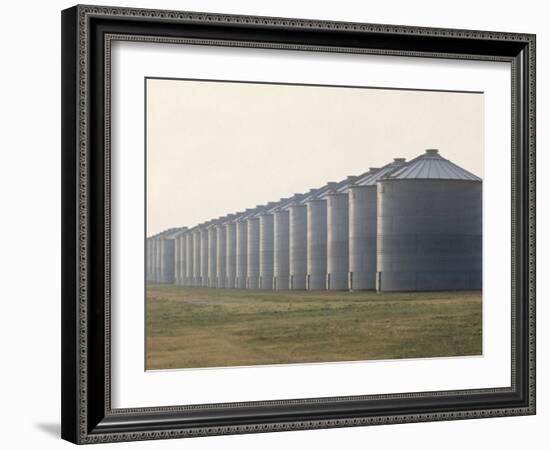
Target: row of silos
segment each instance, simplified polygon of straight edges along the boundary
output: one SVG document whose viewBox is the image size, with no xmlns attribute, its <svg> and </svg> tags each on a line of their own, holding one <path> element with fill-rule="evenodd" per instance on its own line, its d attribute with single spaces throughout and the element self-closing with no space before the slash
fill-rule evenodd
<svg viewBox="0 0 550 450">
<path fill-rule="evenodd" d="M 176 283 L 180 278 L 180 268 L 185 260 L 180 252 L 179 241 L 180 237 L 184 235 L 187 229 L 185 226 L 181 228 L 173 228 L 162 232 L 146 240 L 146 279 L 149 281 L 161 283 Z"/>
<path fill-rule="evenodd" d="M 410 291 L 417 290 L 481 289 L 481 179 L 440 156 L 437 150 L 428 150 L 408 163 L 399 158 L 380 168 L 373 168 L 358 176 L 350 176 L 339 182 L 332 182 L 310 191 L 206 222 L 191 229 L 170 230 L 148 239 L 148 279 L 157 282 L 173 282 L 186 286 L 262 289 L 302 289 Z M 175 277 L 150 277 L 159 258 L 153 241 L 175 239 Z"/>
</svg>

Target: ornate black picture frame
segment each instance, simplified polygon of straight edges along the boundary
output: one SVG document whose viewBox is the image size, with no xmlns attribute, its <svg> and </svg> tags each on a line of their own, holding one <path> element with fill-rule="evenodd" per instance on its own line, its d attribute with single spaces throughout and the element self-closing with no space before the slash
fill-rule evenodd
<svg viewBox="0 0 550 450">
<path fill-rule="evenodd" d="M 75 6 L 62 13 L 62 437 L 76 444 L 353 426 L 535 414 L 535 35 L 524 34 L 244 16 L 90 6 Z M 263 48 L 329 52 L 337 52 L 510 62 L 512 69 L 512 174 L 512 262 L 512 340 L 511 345 L 512 361 L 511 386 L 485 389 L 268 401 L 128 409 L 111 408 L 110 297 L 110 182 L 110 44 L 117 40 Z"/>
</svg>

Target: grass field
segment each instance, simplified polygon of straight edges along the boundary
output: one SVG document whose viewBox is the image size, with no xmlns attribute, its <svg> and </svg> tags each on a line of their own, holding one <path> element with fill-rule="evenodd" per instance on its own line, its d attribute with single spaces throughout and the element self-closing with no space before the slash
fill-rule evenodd
<svg viewBox="0 0 550 450">
<path fill-rule="evenodd" d="M 147 290 L 147 369 L 189 368 L 296 363 L 453 356 L 462 355 L 480 355 L 482 350 L 482 311 L 481 292 L 394 293 L 303 291 L 278 291 L 190 288 L 152 284 Z"/>
</svg>

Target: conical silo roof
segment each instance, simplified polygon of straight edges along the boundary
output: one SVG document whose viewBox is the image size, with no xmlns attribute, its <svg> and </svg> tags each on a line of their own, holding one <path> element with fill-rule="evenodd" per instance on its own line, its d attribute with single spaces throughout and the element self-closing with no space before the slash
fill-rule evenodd
<svg viewBox="0 0 550 450">
<path fill-rule="evenodd" d="M 306 195 L 306 194 L 299 193 L 295 193 L 293 196 L 288 198 L 285 202 L 280 204 L 277 209 L 277 211 L 285 211 L 289 209 L 292 206 L 299 204 Z"/>
<path fill-rule="evenodd" d="M 328 182 L 327 184 L 322 187 L 316 192 L 314 196 L 307 200 L 321 200 L 326 199 L 327 195 L 333 192 L 340 186 L 342 182 Z"/>
<path fill-rule="evenodd" d="M 417 157 L 402 167 L 387 174 L 383 179 L 439 179 L 454 180 L 477 181 L 481 181 L 481 179 L 475 175 L 459 166 L 444 158 L 440 155 L 437 149 L 427 149 L 425 153 Z"/>
<path fill-rule="evenodd" d="M 238 215 L 235 219 L 235 221 L 241 221 L 245 220 L 249 217 L 256 211 L 255 208 L 248 208 L 246 209 L 240 213 Z"/>
<path fill-rule="evenodd" d="M 266 204 L 258 205 L 254 208 L 252 210 L 247 216 L 246 214 L 246 219 L 256 218 L 265 213 L 269 208 L 273 207 L 276 203 L 277 202 L 270 202 Z"/>
<path fill-rule="evenodd" d="M 395 158 L 392 162 L 385 165 L 381 168 L 371 168 L 371 170 L 365 174 L 359 177 L 353 185 L 356 186 L 374 186 L 377 180 L 386 176 L 401 168 L 407 164 L 405 158 Z"/>
<path fill-rule="evenodd" d="M 174 237 L 171 235 L 175 235 L 181 231 L 186 231 L 188 227 L 173 227 L 159 232 L 152 236 L 149 237 L 154 238 L 161 238 L 159 237 L 167 238 Z"/>
<path fill-rule="evenodd" d="M 360 176 L 347 176 L 347 178 L 341 181 L 338 185 L 334 191 L 334 193 L 347 193 L 348 190 L 350 186 L 351 186 L 357 181 Z"/>
<path fill-rule="evenodd" d="M 266 204 L 266 209 L 264 211 L 265 214 L 269 214 L 281 209 L 291 201 L 292 201 L 292 198 L 281 198 L 280 200 L 276 202 L 272 202 L 267 205 Z"/>
<path fill-rule="evenodd" d="M 288 206 L 292 206 L 305 205 L 306 202 L 315 198 L 319 195 L 320 195 L 327 189 L 327 185 L 325 185 L 319 188 L 312 188 L 308 191 L 304 193 L 299 196 L 296 196 L 296 199 Z"/>
<path fill-rule="evenodd" d="M 180 236 L 180 235 L 184 233 L 188 230 L 187 227 L 182 227 L 178 228 L 173 228 L 169 230 L 167 230 L 163 237 L 168 238 L 176 238 Z"/>
</svg>

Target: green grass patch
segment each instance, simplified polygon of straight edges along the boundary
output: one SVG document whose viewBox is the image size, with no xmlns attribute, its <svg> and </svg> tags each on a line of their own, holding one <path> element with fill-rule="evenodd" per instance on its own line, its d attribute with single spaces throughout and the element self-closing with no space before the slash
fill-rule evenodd
<svg viewBox="0 0 550 450">
<path fill-rule="evenodd" d="M 304 291 L 276 291 L 194 288 L 163 285 L 149 285 L 147 289 L 147 369 L 215 367 L 273 364 L 477 355 L 482 353 L 482 304 L 480 291 L 457 292 L 399 293 Z"/>
</svg>

